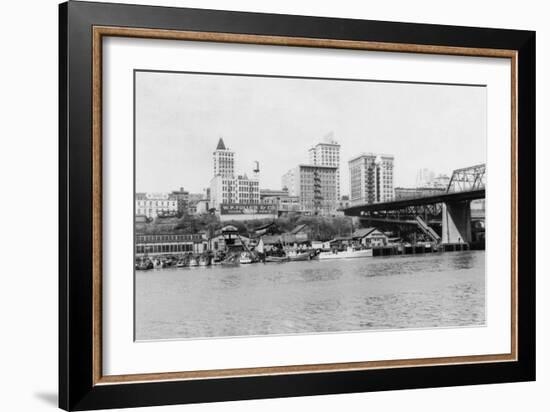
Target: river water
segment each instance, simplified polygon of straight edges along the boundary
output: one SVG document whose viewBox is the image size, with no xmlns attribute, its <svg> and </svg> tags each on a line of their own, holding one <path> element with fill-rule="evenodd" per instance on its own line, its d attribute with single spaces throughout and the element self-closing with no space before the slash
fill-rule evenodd
<svg viewBox="0 0 550 412">
<path fill-rule="evenodd" d="M 383 257 L 242 265 L 237 267 L 173 268 L 135 272 L 136 340 L 197 338 L 278 334 L 313 333 L 383 329 L 449 327 L 485 325 L 485 251 L 465 251 L 424 255 Z"/>
</svg>

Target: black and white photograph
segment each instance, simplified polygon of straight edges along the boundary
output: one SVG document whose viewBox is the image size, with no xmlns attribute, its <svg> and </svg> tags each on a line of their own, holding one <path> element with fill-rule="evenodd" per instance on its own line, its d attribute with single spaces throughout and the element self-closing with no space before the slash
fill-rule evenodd
<svg viewBox="0 0 550 412">
<path fill-rule="evenodd" d="M 134 186 L 135 341 L 377 331 L 381 330 L 480 327 L 486 326 L 485 203 L 487 128 L 486 85 L 403 82 L 367 79 L 291 77 L 250 74 L 161 71 L 135 69 L 134 74 Z"/>
</svg>

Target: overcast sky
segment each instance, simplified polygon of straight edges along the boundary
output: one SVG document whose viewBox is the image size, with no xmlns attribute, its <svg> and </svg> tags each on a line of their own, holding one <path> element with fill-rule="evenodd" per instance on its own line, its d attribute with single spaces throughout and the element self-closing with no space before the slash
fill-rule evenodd
<svg viewBox="0 0 550 412">
<path fill-rule="evenodd" d="M 282 78 L 174 73 L 136 72 L 136 191 L 166 192 L 182 187 L 192 192 L 202 192 L 212 178 L 212 154 L 220 137 L 236 154 L 235 172 L 250 174 L 255 160 L 260 162 L 260 188 L 281 189 L 281 176 L 289 169 L 308 160 L 307 150 L 331 131 L 341 146 L 341 194 L 349 194 L 349 180 L 348 159 L 362 152 L 394 154 L 394 187 L 411 187 L 415 185 L 418 169 L 425 168 L 450 175 L 453 169 L 486 162 L 486 87 Z"/>
</svg>

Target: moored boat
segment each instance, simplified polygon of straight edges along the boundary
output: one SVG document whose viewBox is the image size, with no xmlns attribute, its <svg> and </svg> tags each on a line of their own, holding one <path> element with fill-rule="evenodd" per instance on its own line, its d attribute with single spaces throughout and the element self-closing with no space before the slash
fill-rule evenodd
<svg viewBox="0 0 550 412">
<path fill-rule="evenodd" d="M 203 267 L 205 266 L 209 266 L 211 262 L 211 260 L 209 256 L 200 256 L 199 258 L 198 265 Z"/>
<path fill-rule="evenodd" d="M 137 271 L 138 270 L 148 270 L 153 269 L 154 265 L 152 261 L 149 259 L 144 259 L 137 263 L 135 267 Z"/>
<path fill-rule="evenodd" d="M 310 252 L 306 252 L 298 253 L 295 252 L 293 253 L 288 254 L 288 257 L 290 261 L 306 261 L 311 259 L 311 254 Z"/>
<path fill-rule="evenodd" d="M 235 266 L 239 265 L 239 256 L 237 255 L 231 255 L 224 260 L 221 263 L 222 266 Z"/>
<path fill-rule="evenodd" d="M 253 263 L 253 260 L 249 252 L 244 252 L 240 254 L 239 263 L 242 264 L 248 264 Z"/>
<path fill-rule="evenodd" d="M 352 248 L 348 248 L 348 249 L 344 251 L 340 251 L 322 252 L 317 257 L 322 260 L 327 259 L 355 258 L 373 257 L 372 249 L 367 249 L 353 250 Z"/>
<path fill-rule="evenodd" d="M 285 256 L 266 256 L 265 261 L 267 263 L 278 263 L 287 262 L 289 261 L 289 257 Z"/>
<path fill-rule="evenodd" d="M 195 267 L 199 266 L 198 260 L 194 257 L 192 257 L 189 259 L 188 266 L 191 267 Z"/>
</svg>

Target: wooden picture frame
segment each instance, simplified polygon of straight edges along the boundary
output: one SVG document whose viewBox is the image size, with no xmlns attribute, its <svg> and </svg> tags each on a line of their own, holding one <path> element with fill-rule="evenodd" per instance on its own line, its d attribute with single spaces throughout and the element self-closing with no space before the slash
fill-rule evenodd
<svg viewBox="0 0 550 412">
<path fill-rule="evenodd" d="M 60 64 L 59 77 L 60 97 L 59 186 L 60 190 L 59 305 L 59 406 L 66 410 L 80 410 L 326 394 L 535 380 L 535 52 L 535 32 L 523 31 L 370 21 L 97 3 L 71 2 L 60 4 Z M 502 58 L 511 60 L 511 74 L 512 188 L 510 224 L 512 228 L 511 297 L 511 353 L 503 354 L 283 366 L 121 375 L 102 375 L 102 182 L 109 178 L 102 173 L 102 41 L 105 36 L 284 46 Z"/>
</svg>

